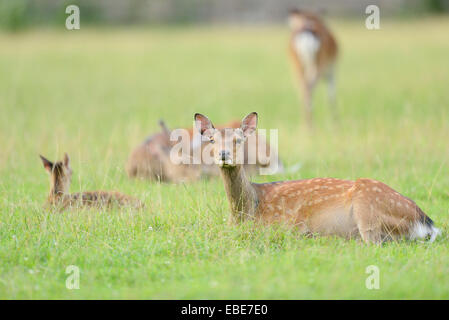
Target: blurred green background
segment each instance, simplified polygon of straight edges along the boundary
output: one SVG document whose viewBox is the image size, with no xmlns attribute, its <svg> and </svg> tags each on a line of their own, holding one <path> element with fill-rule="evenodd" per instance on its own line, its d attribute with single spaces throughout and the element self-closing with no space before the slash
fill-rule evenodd
<svg viewBox="0 0 449 320">
<path fill-rule="evenodd" d="M 284 21 L 286 13 L 292 6 L 324 12 L 334 16 L 359 16 L 363 14 L 366 7 L 373 4 L 380 7 L 382 16 L 409 16 L 429 14 L 441 14 L 449 11 L 449 0 L 341 0 L 337 1 L 327 0 L 205 0 L 130 0 L 126 1 L 116 0 L 0 0 L 0 27 L 10 30 L 17 30 L 39 26 L 45 26 L 58 25 L 65 21 L 65 8 L 70 4 L 78 5 L 82 14 L 82 24 L 115 25 L 144 24 L 148 25 L 161 24 L 189 24 L 222 23 L 244 24 L 277 23 Z"/>
</svg>

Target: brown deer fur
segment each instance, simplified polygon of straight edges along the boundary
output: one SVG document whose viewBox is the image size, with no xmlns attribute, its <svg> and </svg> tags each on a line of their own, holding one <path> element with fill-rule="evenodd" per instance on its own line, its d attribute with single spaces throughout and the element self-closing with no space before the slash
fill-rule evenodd
<svg viewBox="0 0 449 320">
<path fill-rule="evenodd" d="M 88 206 L 97 207 L 124 206 L 128 206 L 136 208 L 142 208 L 143 204 L 139 200 L 116 191 L 92 191 L 69 194 L 70 181 L 71 183 L 72 170 L 70 166 L 70 159 L 66 153 L 63 160 L 55 163 L 50 161 L 41 155 L 40 156 L 43 163 L 44 167 L 50 175 L 50 192 L 47 199 L 47 204 L 51 206 L 63 209 L 70 207 L 77 207 Z"/>
<path fill-rule="evenodd" d="M 232 213 L 237 220 L 254 219 L 266 223 L 285 222 L 294 226 L 301 232 L 307 234 L 335 235 L 347 238 L 361 237 L 365 242 L 373 243 L 402 238 L 413 239 L 430 237 L 432 242 L 440 231 L 433 226 L 432 220 L 410 199 L 400 194 L 383 183 L 370 179 L 345 180 L 330 178 L 320 178 L 257 184 L 249 182 L 244 167 L 236 162 L 235 156 L 242 143 L 240 142 L 256 131 L 257 113 L 252 113 L 243 119 L 241 128 L 227 131 L 214 129 L 212 124 L 208 118 L 200 114 L 194 115 L 200 131 L 206 138 L 216 141 L 227 139 L 232 142 L 230 147 L 216 142 L 213 149 L 215 160 L 219 166 Z"/>
</svg>

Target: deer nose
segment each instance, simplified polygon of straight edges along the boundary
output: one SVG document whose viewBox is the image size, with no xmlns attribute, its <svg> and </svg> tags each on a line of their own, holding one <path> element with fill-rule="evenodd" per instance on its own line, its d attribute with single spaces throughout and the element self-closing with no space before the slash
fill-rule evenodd
<svg viewBox="0 0 449 320">
<path fill-rule="evenodd" d="M 220 150 L 219 157 L 222 160 L 227 160 L 229 158 L 230 154 L 230 152 L 228 151 L 222 150 L 221 152 Z"/>
</svg>

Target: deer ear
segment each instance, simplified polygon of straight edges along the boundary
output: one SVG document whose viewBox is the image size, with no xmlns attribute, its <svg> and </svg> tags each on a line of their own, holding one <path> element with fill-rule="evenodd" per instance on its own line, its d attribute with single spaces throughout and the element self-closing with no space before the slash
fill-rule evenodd
<svg viewBox="0 0 449 320">
<path fill-rule="evenodd" d="M 67 153 L 64 153 L 64 161 L 63 159 L 64 166 L 68 168 L 70 164 L 70 159 Z"/>
<path fill-rule="evenodd" d="M 203 135 L 205 131 L 210 129 L 214 129 L 214 127 L 210 120 L 205 116 L 201 114 L 197 113 L 196 113 L 194 117 L 195 123 L 196 128 L 197 128 L 201 135 Z"/>
<path fill-rule="evenodd" d="M 170 131 L 167 126 L 164 120 L 160 119 L 159 122 L 159 126 L 160 126 L 163 133 L 168 137 L 170 137 Z"/>
<path fill-rule="evenodd" d="M 247 137 L 254 133 L 256 131 L 257 127 L 258 116 L 256 112 L 253 112 L 249 114 L 242 120 L 241 127 L 241 128 L 245 137 Z"/>
<path fill-rule="evenodd" d="M 54 165 L 53 163 L 41 155 L 40 156 L 40 157 L 43 163 L 45 169 L 50 173 L 51 173 Z"/>
</svg>

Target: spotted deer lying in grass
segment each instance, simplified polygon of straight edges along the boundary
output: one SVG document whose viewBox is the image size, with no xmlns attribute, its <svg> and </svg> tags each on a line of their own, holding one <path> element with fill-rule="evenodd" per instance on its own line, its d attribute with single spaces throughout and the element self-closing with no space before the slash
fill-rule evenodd
<svg viewBox="0 0 449 320">
<path fill-rule="evenodd" d="M 326 26 L 321 18 L 317 14 L 296 9 L 292 9 L 289 15 L 289 25 L 292 33 L 290 41 L 290 55 L 293 61 L 295 72 L 302 90 L 306 114 L 306 119 L 310 127 L 313 123 L 312 107 L 312 99 L 313 91 L 319 78 L 326 77 L 328 84 L 329 103 L 335 119 L 337 115 L 336 109 L 335 92 L 334 65 L 336 61 L 338 50 L 336 41 L 330 30 Z"/>
<path fill-rule="evenodd" d="M 249 181 L 241 164 L 238 163 L 236 158 L 245 139 L 256 131 L 258 115 L 254 112 L 244 118 L 239 129 L 217 130 L 205 115 L 195 114 L 195 122 L 200 132 L 205 138 L 215 142 L 213 152 L 215 162 L 219 167 L 232 213 L 237 220 L 254 219 L 266 223 L 285 222 L 295 226 L 304 234 L 336 235 L 348 238 L 361 237 L 365 242 L 378 244 L 386 240 L 430 238 L 432 242 L 439 233 L 432 221 L 412 200 L 400 194 L 382 182 L 370 179 L 344 180 L 329 178 L 320 178 L 257 184 Z"/>
<path fill-rule="evenodd" d="M 98 207 L 127 206 L 135 208 L 143 208 L 143 203 L 133 197 L 114 191 L 93 191 L 69 194 L 69 189 L 71 181 L 72 171 L 70 164 L 70 159 L 66 153 L 63 160 L 55 163 L 50 161 L 41 155 L 40 156 L 44 167 L 50 175 L 50 192 L 47 200 L 47 204 L 60 209 L 64 209 L 70 207 L 80 207 L 85 206 Z"/>
</svg>

